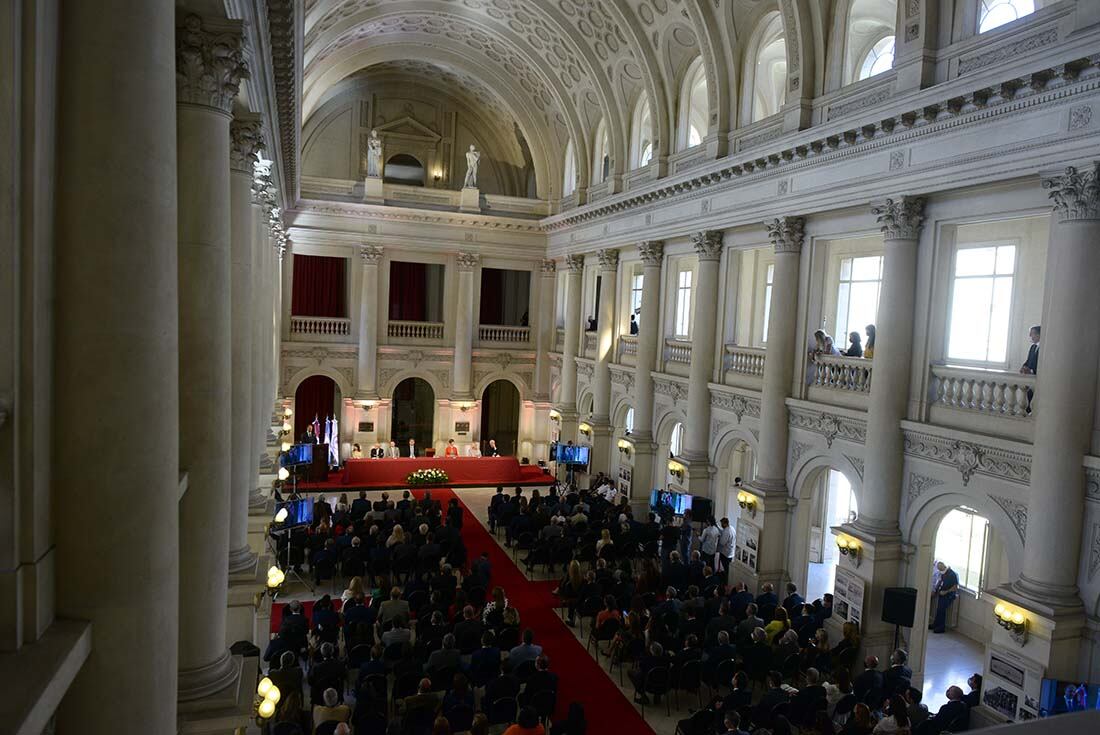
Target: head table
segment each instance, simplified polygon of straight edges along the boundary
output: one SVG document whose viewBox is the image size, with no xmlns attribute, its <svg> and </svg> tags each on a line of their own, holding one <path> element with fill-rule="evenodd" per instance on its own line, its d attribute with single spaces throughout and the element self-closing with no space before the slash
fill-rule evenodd
<svg viewBox="0 0 1100 735">
<path fill-rule="evenodd" d="M 553 478 L 537 466 L 520 464 L 516 457 L 504 457 L 449 457 L 358 459 L 347 459 L 343 472 L 342 485 L 369 487 L 404 487 L 408 485 L 406 479 L 410 473 L 420 469 L 442 469 L 448 476 L 447 487 L 470 487 L 525 484 L 550 484 Z"/>
</svg>

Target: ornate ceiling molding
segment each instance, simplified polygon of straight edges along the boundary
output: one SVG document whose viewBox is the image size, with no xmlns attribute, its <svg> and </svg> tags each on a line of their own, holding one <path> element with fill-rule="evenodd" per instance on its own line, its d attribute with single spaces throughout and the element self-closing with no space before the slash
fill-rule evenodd
<svg viewBox="0 0 1100 735">
<path fill-rule="evenodd" d="M 278 136 L 280 143 L 283 168 L 283 181 L 291 202 L 295 199 L 298 185 L 298 158 L 301 127 L 299 90 L 297 70 L 300 50 L 296 42 L 295 0 L 266 0 L 268 31 L 271 44 L 272 67 L 278 116 Z"/>
</svg>

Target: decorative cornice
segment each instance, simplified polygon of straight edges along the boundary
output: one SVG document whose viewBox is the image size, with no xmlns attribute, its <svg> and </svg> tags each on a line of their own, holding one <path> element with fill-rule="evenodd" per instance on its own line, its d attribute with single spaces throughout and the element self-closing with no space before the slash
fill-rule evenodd
<svg viewBox="0 0 1100 735">
<path fill-rule="evenodd" d="M 270 168 L 270 162 L 258 162 L 254 165 L 253 184 L 253 201 L 261 206 L 269 228 L 273 248 L 277 251 L 281 260 L 286 251 L 288 240 L 285 228 L 282 221 L 282 211 L 277 205 L 278 201 L 277 190 L 274 184 Z"/>
<path fill-rule="evenodd" d="M 786 253 L 799 254 L 803 244 L 803 238 L 804 219 L 800 217 L 787 216 L 782 218 L 778 218 L 769 223 L 764 223 L 768 230 L 768 234 L 776 254 Z"/>
<path fill-rule="evenodd" d="M 457 263 L 459 271 L 471 271 L 477 268 L 480 264 L 481 258 L 479 254 L 465 251 L 457 253 Z"/>
<path fill-rule="evenodd" d="M 735 414 L 739 424 L 742 420 L 743 416 L 760 417 L 760 399 L 741 395 L 722 392 L 718 392 L 711 390 L 711 406 L 717 408 L 728 410 Z"/>
<path fill-rule="evenodd" d="M 1030 482 L 1031 459 L 1025 454 L 992 446 L 954 439 L 922 431 L 904 430 L 905 454 L 930 460 L 958 469 L 965 487 L 974 475 L 980 474 L 1025 484 Z"/>
<path fill-rule="evenodd" d="M 231 169 L 254 176 L 259 153 L 264 147 L 262 123 L 262 116 L 254 113 L 242 113 L 235 115 L 230 125 L 230 165 Z"/>
<path fill-rule="evenodd" d="M 579 254 L 567 255 L 565 259 L 565 264 L 568 270 L 573 273 L 581 273 L 584 268 L 584 256 Z"/>
<path fill-rule="evenodd" d="M 535 233 L 541 232 L 539 225 L 510 218 L 484 215 L 465 215 L 455 212 L 440 213 L 423 210 L 408 209 L 387 205 L 379 205 L 348 203 L 335 204 L 318 200 L 302 199 L 295 208 L 295 212 L 346 217 L 352 218 L 360 222 L 365 219 L 394 221 L 421 224 L 439 224 L 467 228 L 479 228 L 512 232 Z"/>
<path fill-rule="evenodd" d="M 1053 209 L 1058 214 L 1060 221 L 1068 221 L 1100 218 L 1100 162 L 1092 162 L 1086 170 L 1080 171 L 1075 167 L 1067 167 L 1062 175 L 1045 178 L 1042 182 L 1043 188 L 1051 190 L 1048 198 L 1054 201 Z"/>
<path fill-rule="evenodd" d="M 617 249 L 602 249 L 597 252 L 597 256 L 599 264 L 600 270 L 605 271 L 613 271 L 617 270 L 620 254 Z"/>
<path fill-rule="evenodd" d="M 915 240 L 919 239 L 923 223 L 923 213 L 925 202 L 924 197 L 900 196 L 896 198 L 888 198 L 881 204 L 871 206 L 871 212 L 876 216 L 885 240 Z"/>
<path fill-rule="evenodd" d="M 831 448 L 834 441 L 837 437 L 858 443 L 864 443 L 866 436 L 866 422 L 830 413 L 791 407 L 789 411 L 789 425 L 793 428 L 799 428 L 819 433 L 825 438 L 827 446 Z"/>
<path fill-rule="evenodd" d="M 634 370 L 628 368 L 624 369 L 617 366 L 611 366 L 611 383 L 624 386 L 625 390 L 628 394 L 633 392 L 635 384 L 635 375 Z"/>
<path fill-rule="evenodd" d="M 274 83 L 278 122 L 278 138 L 280 142 L 284 185 L 293 195 L 297 178 L 297 168 L 301 122 L 299 111 L 300 98 L 296 71 L 298 59 L 297 48 L 297 35 L 295 31 L 295 16 L 296 0 L 266 0 L 268 32 L 271 46 L 272 74 Z"/>
<path fill-rule="evenodd" d="M 723 248 L 723 233 L 718 230 L 705 230 L 690 234 L 690 238 L 696 252 L 700 261 L 716 261 L 720 259 Z"/>
<path fill-rule="evenodd" d="M 384 254 L 384 249 L 381 245 L 367 243 L 360 245 L 360 255 L 365 265 L 377 265 L 382 261 Z"/>
<path fill-rule="evenodd" d="M 664 242 L 659 240 L 651 240 L 639 243 L 638 248 L 644 266 L 654 267 L 660 267 L 663 260 L 663 256 Z"/>
<path fill-rule="evenodd" d="M 669 396 L 676 401 L 687 399 L 688 388 L 686 384 L 666 378 L 653 377 L 653 387 L 656 394 Z"/>
<path fill-rule="evenodd" d="M 243 55 L 243 22 L 235 20 L 212 21 L 191 13 L 184 17 L 176 32 L 176 74 L 178 102 L 211 107 L 228 114 L 232 109 L 232 103 L 238 94 L 241 80 L 249 76 Z"/>
<path fill-rule="evenodd" d="M 557 267 L 556 261 L 552 259 L 543 259 L 540 263 L 540 267 L 541 273 L 545 276 L 551 276 L 556 275 Z"/>
</svg>

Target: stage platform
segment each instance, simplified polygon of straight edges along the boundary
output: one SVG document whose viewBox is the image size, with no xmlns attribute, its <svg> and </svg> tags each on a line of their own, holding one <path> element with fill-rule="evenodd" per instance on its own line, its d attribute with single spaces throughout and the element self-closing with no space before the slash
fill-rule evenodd
<svg viewBox="0 0 1100 735">
<path fill-rule="evenodd" d="M 348 459 L 343 469 L 330 473 L 326 482 L 301 482 L 296 485 L 299 492 L 344 492 L 355 490 L 399 489 L 408 487 L 407 476 L 417 469 L 443 469 L 449 478 L 445 485 L 452 488 L 506 486 L 550 486 L 555 478 L 536 465 L 521 465 L 515 457 L 457 458 L 434 458 Z"/>
</svg>

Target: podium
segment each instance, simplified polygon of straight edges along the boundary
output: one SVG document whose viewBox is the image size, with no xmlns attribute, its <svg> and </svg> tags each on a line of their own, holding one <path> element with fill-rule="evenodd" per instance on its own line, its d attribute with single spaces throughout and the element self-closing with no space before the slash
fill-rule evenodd
<svg viewBox="0 0 1100 735">
<path fill-rule="evenodd" d="M 329 469 L 328 465 L 329 455 L 329 448 L 328 444 L 318 444 L 313 447 L 312 462 L 304 468 L 305 475 L 303 479 L 308 482 L 327 482 Z"/>
</svg>

